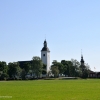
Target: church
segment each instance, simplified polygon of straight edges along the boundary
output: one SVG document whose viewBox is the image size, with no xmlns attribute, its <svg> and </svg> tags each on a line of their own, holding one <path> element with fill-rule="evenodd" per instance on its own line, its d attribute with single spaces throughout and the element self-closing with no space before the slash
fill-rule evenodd
<svg viewBox="0 0 100 100">
<path fill-rule="evenodd" d="M 47 74 L 48 76 L 48 72 L 49 73 L 51 68 L 50 61 L 50 51 L 47 45 L 47 43 L 46 38 L 43 43 L 43 46 L 41 50 L 41 59 L 44 65 L 45 63 L 46 67 L 45 72 L 46 72 L 44 75 L 42 72 L 42 76 L 45 77 L 46 77 Z M 82 53 L 81 55 L 81 61 L 80 62 L 81 66 L 80 66 L 82 70 L 82 74 L 83 73 L 85 69 L 85 65 Z M 23 69 L 25 67 L 23 66 L 25 63 L 29 63 L 32 64 L 32 60 L 28 60 L 30 61 L 18 61 L 20 67 Z M 94 73 L 91 73 L 91 75 L 88 75 L 92 77 L 93 75 L 94 77 Z M 99 74 L 98 76 L 100 77 Z M 33 76 L 35 76 L 34 74 Z"/>
<path fill-rule="evenodd" d="M 50 51 L 48 47 L 47 46 L 47 42 L 45 38 L 42 49 L 41 50 L 41 58 L 42 62 L 46 65 L 46 72 L 47 74 L 50 70 Z M 30 61 L 18 61 L 19 64 L 22 69 L 23 67 L 24 62 L 25 63 L 29 63 L 32 64 L 32 60 L 28 60 Z"/>
</svg>

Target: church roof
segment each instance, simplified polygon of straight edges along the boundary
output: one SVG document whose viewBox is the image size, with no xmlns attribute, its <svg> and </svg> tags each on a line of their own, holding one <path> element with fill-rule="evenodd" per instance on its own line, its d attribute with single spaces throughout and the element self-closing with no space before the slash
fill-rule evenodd
<svg viewBox="0 0 100 100">
<path fill-rule="evenodd" d="M 30 61 L 18 61 L 20 68 L 23 68 L 23 66 L 25 63 L 29 63 L 32 64 L 32 60 L 28 60 Z"/>
<path fill-rule="evenodd" d="M 47 41 L 45 39 L 44 44 L 44 46 L 41 51 L 46 51 L 50 52 L 49 48 L 47 46 Z"/>
<path fill-rule="evenodd" d="M 49 48 L 47 47 L 43 47 L 41 51 L 46 51 L 50 52 Z"/>
</svg>

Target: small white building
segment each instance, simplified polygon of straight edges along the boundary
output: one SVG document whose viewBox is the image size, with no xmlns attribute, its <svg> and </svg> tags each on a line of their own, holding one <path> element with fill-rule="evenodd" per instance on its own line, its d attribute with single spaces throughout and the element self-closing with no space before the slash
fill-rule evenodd
<svg viewBox="0 0 100 100">
<path fill-rule="evenodd" d="M 45 40 L 43 44 L 43 47 L 41 51 L 41 58 L 42 62 L 46 65 L 46 69 L 47 75 L 50 70 L 50 51 L 48 47 L 47 46 L 47 41 Z"/>
</svg>

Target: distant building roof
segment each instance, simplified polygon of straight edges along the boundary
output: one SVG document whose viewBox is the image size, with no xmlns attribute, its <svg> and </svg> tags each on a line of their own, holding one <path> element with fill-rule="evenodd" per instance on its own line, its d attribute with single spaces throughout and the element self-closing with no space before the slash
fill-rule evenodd
<svg viewBox="0 0 100 100">
<path fill-rule="evenodd" d="M 32 60 L 28 60 L 30 61 L 18 61 L 20 68 L 23 68 L 23 66 L 25 63 L 29 63 L 32 64 Z"/>
</svg>

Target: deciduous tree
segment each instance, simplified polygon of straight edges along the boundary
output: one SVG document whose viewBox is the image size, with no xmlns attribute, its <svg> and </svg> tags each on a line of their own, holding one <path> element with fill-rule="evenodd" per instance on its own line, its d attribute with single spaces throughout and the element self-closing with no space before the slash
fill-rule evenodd
<svg viewBox="0 0 100 100">
<path fill-rule="evenodd" d="M 11 61 L 8 65 L 8 71 L 9 77 L 14 79 L 20 76 L 21 69 L 20 68 L 18 62 L 15 62 L 11 63 Z"/>
<path fill-rule="evenodd" d="M 53 73 L 55 78 L 58 77 L 59 77 L 59 71 L 58 66 L 53 66 L 51 67 L 52 75 Z"/>
<path fill-rule="evenodd" d="M 41 61 L 40 57 L 36 56 L 32 58 L 32 68 L 33 72 L 36 76 L 38 79 L 42 73 L 43 66 L 42 59 Z"/>
</svg>

